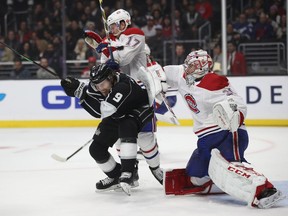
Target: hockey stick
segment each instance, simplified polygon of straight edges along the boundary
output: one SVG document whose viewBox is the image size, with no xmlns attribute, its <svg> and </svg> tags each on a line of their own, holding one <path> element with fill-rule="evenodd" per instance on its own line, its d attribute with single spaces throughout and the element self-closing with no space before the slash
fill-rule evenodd
<svg viewBox="0 0 288 216">
<path fill-rule="evenodd" d="M 164 103 L 168 110 L 172 115 L 169 119 L 176 125 L 180 125 L 180 124 L 176 116 L 169 103 L 164 93 L 162 91 L 161 96 L 163 100 L 163 104 Z"/>
<path fill-rule="evenodd" d="M 105 11 L 102 5 L 103 1 L 104 0 L 99 0 L 99 4 L 102 16 L 103 26 L 104 24 L 104 28 L 106 35 L 107 40 L 108 38 L 108 48 L 111 60 L 114 61 L 113 53 L 111 45 L 111 39 L 109 33 L 108 27 L 107 20 L 106 16 Z"/>
<path fill-rule="evenodd" d="M 42 65 L 31 59 L 30 59 L 27 57 L 21 54 L 17 51 L 11 47 L 7 45 L 7 44 L 0 41 L 0 43 L 7 47 L 8 48 L 16 54 L 22 58 L 28 61 L 33 63 L 39 67 L 40 67 L 45 70 L 51 74 L 60 78 L 58 74 L 52 71 L 47 68 L 43 67 Z"/>
<path fill-rule="evenodd" d="M 56 160 L 60 162 L 66 162 L 68 160 L 81 150 L 86 146 L 91 143 L 92 143 L 94 139 L 93 138 L 88 141 L 82 146 L 69 156 L 65 158 L 66 157 L 62 157 L 56 154 L 52 154 L 51 157 Z"/>
</svg>

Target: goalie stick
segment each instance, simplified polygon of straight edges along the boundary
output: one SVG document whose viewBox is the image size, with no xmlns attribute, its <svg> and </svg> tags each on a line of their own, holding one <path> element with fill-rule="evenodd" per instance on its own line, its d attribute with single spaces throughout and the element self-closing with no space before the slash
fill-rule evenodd
<svg viewBox="0 0 288 216">
<path fill-rule="evenodd" d="M 56 154 L 52 154 L 51 157 L 56 160 L 60 162 L 65 162 L 67 161 L 72 157 L 86 146 L 91 143 L 92 143 L 94 139 L 91 139 L 88 141 L 82 146 L 70 155 L 71 156 L 66 157 L 62 157 Z"/>
</svg>

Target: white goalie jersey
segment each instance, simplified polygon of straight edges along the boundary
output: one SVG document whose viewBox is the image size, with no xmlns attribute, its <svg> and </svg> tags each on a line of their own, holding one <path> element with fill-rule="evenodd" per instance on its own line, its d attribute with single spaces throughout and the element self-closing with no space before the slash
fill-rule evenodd
<svg viewBox="0 0 288 216">
<path fill-rule="evenodd" d="M 172 65 L 170 66 L 165 66 L 164 69 L 167 79 L 167 84 L 173 88 L 178 88 L 178 90 L 184 99 L 188 108 L 191 112 L 194 122 L 194 132 L 197 136 L 206 135 L 217 132 L 222 130 L 215 121 L 213 117 L 213 106 L 220 101 L 232 99 L 237 105 L 237 109 L 243 114 L 244 119 L 246 116 L 247 109 L 242 98 L 236 93 L 234 89 L 230 84 L 227 78 L 213 73 L 209 73 L 203 77 L 201 81 L 195 83 L 194 85 L 188 86 L 184 77 L 184 65 Z M 245 129 L 245 125 L 241 125 L 241 129 Z"/>
</svg>

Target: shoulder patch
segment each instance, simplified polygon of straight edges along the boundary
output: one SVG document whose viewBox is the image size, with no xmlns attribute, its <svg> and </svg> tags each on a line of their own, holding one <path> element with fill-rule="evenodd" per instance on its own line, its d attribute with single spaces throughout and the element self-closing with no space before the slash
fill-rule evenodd
<svg viewBox="0 0 288 216">
<path fill-rule="evenodd" d="M 132 27 L 133 28 L 129 28 L 125 30 L 122 34 L 129 35 L 136 34 L 144 36 L 144 33 L 141 29 Z"/>
<path fill-rule="evenodd" d="M 208 90 L 211 91 L 219 90 L 229 85 L 229 83 L 228 79 L 224 76 L 218 75 L 214 73 L 207 73 L 209 74 L 205 75 L 197 86 Z"/>
</svg>

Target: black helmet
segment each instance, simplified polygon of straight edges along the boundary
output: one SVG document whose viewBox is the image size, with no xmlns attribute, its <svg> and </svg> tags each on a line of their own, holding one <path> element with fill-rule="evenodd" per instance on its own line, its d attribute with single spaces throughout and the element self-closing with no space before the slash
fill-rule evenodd
<svg viewBox="0 0 288 216">
<path fill-rule="evenodd" d="M 97 66 L 93 66 L 91 69 L 90 74 L 90 78 L 91 82 L 95 84 L 99 84 L 100 83 L 106 79 L 111 79 L 116 73 L 115 71 L 105 64 L 100 64 Z"/>
</svg>

